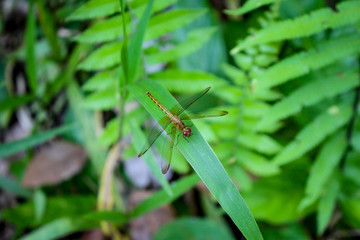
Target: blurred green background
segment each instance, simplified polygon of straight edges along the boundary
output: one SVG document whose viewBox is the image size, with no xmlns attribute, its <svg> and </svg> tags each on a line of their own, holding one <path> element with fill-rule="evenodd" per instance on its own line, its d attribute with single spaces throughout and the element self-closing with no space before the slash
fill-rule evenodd
<svg viewBox="0 0 360 240">
<path fill-rule="evenodd" d="M 360 133 L 359 108 L 360 82 L 359 66 L 360 40 L 360 1 L 281 0 L 123 0 L 0 0 L 0 239 L 260 239 L 354 239 L 360 235 Z M 149 91 L 169 110 L 179 102 L 211 86 L 211 90 L 191 107 L 190 111 L 210 113 L 221 110 L 229 112 L 226 116 L 197 119 L 190 123 L 193 134 L 187 142 L 181 137 L 176 141 L 169 171 L 164 175 L 160 171 L 169 140 L 156 141 L 150 151 L 138 159 L 137 154 L 147 145 L 146 138 L 164 115 L 144 92 Z"/>
</svg>

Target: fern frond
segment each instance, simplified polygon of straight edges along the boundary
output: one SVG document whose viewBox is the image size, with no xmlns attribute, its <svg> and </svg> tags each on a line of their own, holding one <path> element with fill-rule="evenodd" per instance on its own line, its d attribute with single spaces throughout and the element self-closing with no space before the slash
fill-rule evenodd
<svg viewBox="0 0 360 240">
<path fill-rule="evenodd" d="M 256 9 L 269 4 L 280 1 L 278 0 L 247 0 L 243 6 L 235 10 L 225 10 L 224 12 L 229 15 L 241 15 Z"/>
<path fill-rule="evenodd" d="M 253 95 L 256 99 L 266 101 L 272 101 L 280 99 L 282 96 L 282 94 L 278 92 L 271 89 L 267 89 L 258 91 L 254 92 Z"/>
<path fill-rule="evenodd" d="M 162 13 L 155 16 L 150 19 L 148 26 L 146 30 L 145 41 L 151 40 L 173 31 L 193 21 L 204 14 L 206 10 L 180 9 Z M 122 22 L 122 16 L 116 16 L 97 23 L 90 27 L 85 31 L 73 38 L 75 41 L 87 43 L 95 43 L 102 42 L 111 41 L 123 36 L 123 33 L 120 27 L 123 23 Z M 130 17 L 129 14 L 126 14 L 127 24 L 127 29 L 131 29 Z"/>
<path fill-rule="evenodd" d="M 196 19 L 204 15 L 208 11 L 205 9 L 178 9 L 166 12 L 155 16 L 150 20 L 146 34 L 145 39 L 146 41 L 154 39 L 159 37 L 167 33 L 169 33 L 192 22 Z"/>
<path fill-rule="evenodd" d="M 118 105 L 118 101 L 116 97 L 116 89 L 114 88 L 109 88 L 111 89 L 107 89 L 100 91 L 95 92 L 86 97 L 83 102 L 82 107 L 89 109 L 96 110 L 106 110 L 111 109 L 117 106 Z"/>
<path fill-rule="evenodd" d="M 253 80 L 254 91 L 262 89 L 267 89 L 286 82 L 297 77 L 299 77 L 309 73 L 310 71 L 319 69 L 347 56 L 359 53 L 360 51 L 360 34 L 352 34 L 352 35 L 334 39 L 324 42 L 317 48 L 312 49 L 306 52 L 302 52 L 285 59 L 268 69 Z"/>
<path fill-rule="evenodd" d="M 108 121 L 104 130 L 101 135 L 97 140 L 97 142 L 100 146 L 105 147 L 109 147 L 117 141 L 119 136 L 119 122 L 117 118 L 114 118 L 109 121 Z"/>
<path fill-rule="evenodd" d="M 223 64 L 222 67 L 222 69 L 224 72 L 236 85 L 243 86 L 247 81 L 248 80 L 245 72 L 240 69 L 233 66 L 229 64 Z"/>
<path fill-rule="evenodd" d="M 96 43 L 110 41 L 123 36 L 123 33 L 120 27 L 118 26 L 122 26 L 123 22 L 123 17 L 120 15 L 118 15 L 100 22 L 98 22 L 88 28 L 83 32 L 75 36 L 72 40 L 83 43 Z M 132 24 L 130 22 L 130 15 L 126 13 L 125 16 L 127 26 L 126 27 L 127 29 L 131 29 Z"/>
<path fill-rule="evenodd" d="M 249 117 L 258 118 L 263 116 L 265 112 L 267 112 L 270 107 L 270 104 L 267 103 L 262 101 L 257 101 L 249 99 L 245 99 L 243 103 L 243 115 Z"/>
<path fill-rule="evenodd" d="M 77 68 L 79 69 L 91 71 L 94 70 L 99 70 L 112 67 L 120 63 L 119 53 L 121 52 L 122 47 L 123 43 L 121 42 L 115 42 L 113 43 L 105 44 L 93 52 L 83 61 L 79 64 Z"/>
<path fill-rule="evenodd" d="M 263 118 L 259 122 L 257 126 L 257 130 L 261 130 L 266 127 L 273 124 L 278 121 L 285 118 L 300 112 L 302 108 L 313 105 L 327 98 L 330 98 L 342 93 L 346 92 L 354 88 L 358 85 L 358 74 L 355 72 L 348 72 L 346 73 L 332 76 L 328 78 L 326 77 L 310 82 L 294 91 L 294 92 L 271 107 L 267 113 L 263 115 Z"/>
<path fill-rule="evenodd" d="M 90 91 L 96 91 L 101 90 L 115 86 L 117 80 L 119 79 L 120 75 L 120 71 L 117 69 L 109 70 L 96 73 L 96 74 L 86 81 L 84 85 L 82 87 L 83 90 Z"/>
<path fill-rule="evenodd" d="M 240 133 L 237 139 L 238 142 L 244 146 L 251 150 L 255 150 L 260 153 L 267 154 L 269 155 L 274 154 L 280 151 L 282 147 L 279 143 L 269 136 L 264 134 L 259 134 L 251 133 L 243 132 L 245 133 Z"/>
<path fill-rule="evenodd" d="M 324 188 L 325 188 L 325 190 L 319 200 L 319 202 L 317 210 L 317 235 L 319 236 L 323 234 L 327 227 L 328 226 L 337 203 L 338 198 L 340 193 L 340 190 L 341 182 L 338 176 L 340 176 L 339 175 L 335 173 L 330 179 L 329 181 Z"/>
<path fill-rule="evenodd" d="M 273 160 L 274 164 L 283 165 L 292 162 L 323 141 L 326 137 L 335 132 L 349 121 L 352 113 L 352 109 L 350 105 L 344 104 L 340 104 L 342 105 L 333 106 L 328 109 L 324 112 L 319 115 L 310 123 L 301 130 L 297 135 L 294 140 L 285 147 Z"/>
<path fill-rule="evenodd" d="M 78 9 L 71 14 L 67 19 L 67 21 L 83 20 L 109 16 L 109 15 L 120 12 L 120 5 L 119 0 L 93 0 L 84 4 Z M 146 7 L 147 1 L 141 0 L 133 0 L 127 2 L 132 10 L 132 11 L 135 16 L 140 17 L 144 12 Z M 177 2 L 177 0 L 156 0 L 153 6 L 152 12 L 160 11 L 160 10 L 164 9 L 170 5 Z"/>
<path fill-rule="evenodd" d="M 245 168 L 254 174 L 258 175 L 259 176 L 272 176 L 277 174 L 280 172 L 280 168 L 275 164 L 264 157 L 260 155 L 241 147 L 237 150 L 236 156 L 240 164 Z"/>
<path fill-rule="evenodd" d="M 120 11 L 120 8 L 119 1 L 115 0 L 93 0 L 84 4 L 78 9 L 71 14 L 72 15 L 68 16 L 67 21 L 83 20 L 88 19 L 99 17 L 107 16 Z"/>
<path fill-rule="evenodd" d="M 220 98 L 232 103 L 238 102 L 241 95 L 241 90 L 231 85 L 225 80 L 209 73 L 198 71 L 191 71 L 177 70 L 168 70 L 160 72 L 150 75 L 150 78 L 157 82 L 163 86 L 170 91 L 175 92 L 182 93 L 186 94 L 199 92 L 205 88 L 210 86 L 214 89 L 217 89 L 213 93 Z"/>
<path fill-rule="evenodd" d="M 341 159 L 342 155 L 346 148 L 347 144 L 346 145 L 345 131 L 340 131 L 330 138 L 322 147 L 319 154 L 316 159 L 311 169 L 310 174 L 307 180 L 305 192 L 306 196 L 301 202 L 298 209 L 302 210 L 306 208 L 312 204 L 321 196 L 322 190 L 339 163 Z"/>
<path fill-rule="evenodd" d="M 336 28 L 350 24 L 354 24 L 360 20 L 360 1 L 346 1 L 338 4 L 337 6 L 338 12 L 333 11 L 329 8 L 326 8 L 315 11 L 310 14 L 302 16 L 292 20 L 288 20 L 274 24 L 248 37 L 231 50 L 231 54 L 235 54 L 241 50 L 258 44 L 266 43 L 307 36 L 324 30 L 330 28 Z"/>
<path fill-rule="evenodd" d="M 189 37 L 186 41 L 181 43 L 170 49 L 153 54 L 147 56 L 146 58 L 149 64 L 153 64 L 165 62 L 169 62 L 174 60 L 188 55 L 196 51 L 202 47 L 213 35 L 217 31 L 217 27 L 206 27 L 208 28 L 203 28 L 195 30 L 189 33 Z"/>
</svg>

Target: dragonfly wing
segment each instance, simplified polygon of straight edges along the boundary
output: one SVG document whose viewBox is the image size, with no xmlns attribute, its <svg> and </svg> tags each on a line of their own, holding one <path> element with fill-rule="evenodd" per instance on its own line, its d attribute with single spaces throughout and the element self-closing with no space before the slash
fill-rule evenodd
<svg viewBox="0 0 360 240">
<path fill-rule="evenodd" d="M 187 120 L 203 118 L 212 117 L 224 116 L 225 115 L 229 113 L 227 111 L 219 110 L 209 110 L 211 111 L 207 111 L 199 113 L 190 113 L 182 114 L 180 117 L 181 120 Z"/>
<path fill-rule="evenodd" d="M 163 162 L 161 170 L 163 174 L 166 174 L 170 166 L 171 161 L 172 157 L 173 150 L 175 138 L 176 132 L 176 128 L 174 127 L 172 127 L 169 137 L 170 137 L 170 146 L 166 149 L 164 150 L 167 151 L 167 152 L 164 157 L 165 157 L 165 162 Z"/>
<path fill-rule="evenodd" d="M 151 131 L 148 138 L 147 137 L 147 142 L 144 147 L 142 151 L 138 154 L 138 157 L 140 157 L 148 151 L 148 150 L 158 138 L 165 130 L 170 124 L 171 122 L 171 120 L 166 116 L 159 121 L 159 125 L 162 127 L 160 129 L 158 126 L 154 126 Z"/>
<path fill-rule="evenodd" d="M 190 97 L 183 100 L 179 101 L 179 104 L 178 104 L 172 108 L 171 108 L 170 112 L 174 114 L 175 115 L 180 116 L 186 109 L 203 96 L 210 90 L 210 86 L 202 91 Z"/>
</svg>

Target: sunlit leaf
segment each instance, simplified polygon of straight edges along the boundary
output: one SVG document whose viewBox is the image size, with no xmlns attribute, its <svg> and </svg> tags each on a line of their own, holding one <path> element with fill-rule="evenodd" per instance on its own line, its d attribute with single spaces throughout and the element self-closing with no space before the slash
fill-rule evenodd
<svg viewBox="0 0 360 240">
<path fill-rule="evenodd" d="M 218 159 L 212 150 L 202 137 L 195 127 L 193 127 L 192 132 L 194 133 L 189 143 L 185 141 L 179 141 L 176 146 L 184 156 L 196 172 L 218 201 L 222 207 L 229 215 L 237 226 L 248 239 L 262 239 L 262 237 L 258 227 L 247 206 L 243 199 Z M 142 81 L 136 84 L 129 86 L 129 90 L 158 121 L 163 115 L 162 111 L 149 99 L 145 93 L 147 91 L 151 92 L 154 96 L 158 97 L 158 101 L 172 105 L 176 105 L 176 101 L 165 89 L 149 80 L 147 81 Z"/>
</svg>

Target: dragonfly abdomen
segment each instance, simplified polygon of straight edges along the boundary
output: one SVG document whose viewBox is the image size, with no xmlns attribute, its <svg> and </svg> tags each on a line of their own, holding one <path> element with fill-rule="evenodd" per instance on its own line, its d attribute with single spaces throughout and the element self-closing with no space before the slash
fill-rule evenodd
<svg viewBox="0 0 360 240">
<path fill-rule="evenodd" d="M 174 124 L 178 130 L 183 131 L 187 128 L 186 127 L 185 125 L 179 117 L 173 114 L 166 108 L 154 97 L 148 92 L 146 92 L 146 93 L 151 100 L 165 113 Z"/>
<path fill-rule="evenodd" d="M 149 98 L 164 112 L 171 120 L 173 116 L 173 114 L 169 111 L 155 98 L 148 92 L 145 93 L 149 96 Z"/>
</svg>

